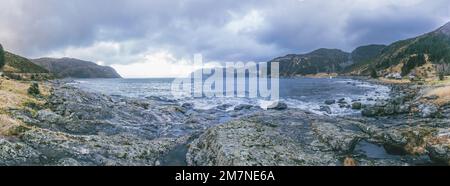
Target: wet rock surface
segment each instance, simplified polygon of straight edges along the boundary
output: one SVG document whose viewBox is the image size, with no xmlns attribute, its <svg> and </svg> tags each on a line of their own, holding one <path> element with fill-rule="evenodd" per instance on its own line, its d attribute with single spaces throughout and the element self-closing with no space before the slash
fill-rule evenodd
<svg viewBox="0 0 450 186">
<path fill-rule="evenodd" d="M 0 139 L 0 165 L 158 165 L 168 154 L 179 146 L 187 143 L 193 135 L 200 133 L 210 127 L 244 115 L 246 113 L 236 112 L 229 113 L 219 109 L 202 111 L 195 110 L 189 105 L 155 99 L 145 99 L 141 100 L 114 96 L 109 96 L 82 91 L 69 85 L 65 82 L 55 82 L 53 92 L 43 109 L 35 109 L 15 110 L 11 112 L 13 116 L 23 121 L 27 126 L 11 139 Z"/>
<path fill-rule="evenodd" d="M 329 118 L 306 113 L 302 111 L 292 109 L 284 112 L 276 111 L 266 112 L 218 126 L 209 129 L 190 144 L 187 159 L 188 165 L 256 165 L 260 166 L 281 165 L 344 165 L 346 159 L 351 158 L 356 165 L 384 166 L 401 165 L 418 165 L 441 164 L 446 160 L 448 150 L 442 150 L 439 154 L 440 161 L 434 161 L 438 157 L 425 149 L 431 148 L 427 143 L 427 139 L 435 135 L 435 128 L 428 126 L 422 121 L 415 123 L 415 127 L 408 127 L 404 125 L 398 125 L 384 121 L 372 125 L 373 120 L 361 118 Z"/>
<path fill-rule="evenodd" d="M 417 102 L 419 89 L 406 87 L 398 88 L 390 100 L 380 100 L 372 105 L 359 105 L 358 100 L 351 103 L 356 109 L 361 108 L 364 116 L 331 117 L 318 115 L 281 104 L 271 109 L 265 110 L 253 105 L 240 105 L 231 110 L 228 104 L 207 110 L 197 110 L 189 103 L 182 104 L 172 100 L 168 101 L 155 98 L 134 99 L 117 96 L 110 96 L 82 91 L 69 85 L 65 82 L 53 82 L 54 90 L 45 107 L 11 111 L 14 116 L 26 123 L 26 127 L 18 130 L 17 135 L 11 138 L 0 138 L 0 165 L 150 165 L 154 166 L 169 165 L 303 165 L 311 166 L 316 165 L 443 165 L 450 164 L 450 120 L 445 116 L 446 106 L 432 108 L 419 106 L 429 102 Z M 322 106 L 325 113 L 330 107 Z M 343 104 L 343 100 L 337 100 Z"/>
<path fill-rule="evenodd" d="M 390 100 L 377 100 L 373 105 L 363 105 L 356 101 L 352 102 L 354 109 L 363 109 L 362 117 L 355 116 L 337 117 L 320 116 L 306 113 L 300 110 L 292 109 L 285 111 L 267 111 L 209 129 L 190 145 L 187 157 L 188 165 L 342 165 L 346 164 L 375 166 L 382 165 L 449 165 L 450 132 L 448 131 L 450 121 L 444 117 L 436 117 L 442 114 L 443 109 L 429 103 L 422 107 L 423 102 L 417 101 L 422 96 L 418 93 L 420 88 L 408 85 L 393 86 L 393 94 Z M 327 112 L 329 106 L 322 106 L 320 110 Z M 435 98 L 424 98 L 429 100 Z"/>
<path fill-rule="evenodd" d="M 285 113 L 277 111 L 269 111 L 263 114 L 259 114 L 240 120 L 235 121 L 209 129 L 198 138 L 191 143 L 189 149 L 187 156 L 187 161 L 189 165 L 225 165 L 258 166 L 281 165 L 337 165 L 339 161 L 335 154 L 329 151 L 329 149 L 318 141 L 319 140 L 313 133 L 306 114 L 302 112 L 291 112 Z M 290 113 L 290 117 L 285 116 Z M 289 120 L 279 120 L 293 118 Z"/>
</svg>

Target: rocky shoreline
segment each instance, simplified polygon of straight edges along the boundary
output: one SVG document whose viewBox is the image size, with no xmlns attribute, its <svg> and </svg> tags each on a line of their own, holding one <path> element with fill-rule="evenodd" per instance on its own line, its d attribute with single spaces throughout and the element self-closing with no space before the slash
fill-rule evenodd
<svg viewBox="0 0 450 186">
<path fill-rule="evenodd" d="M 17 128 L 16 136 L 0 139 L 0 165 L 147 165 L 151 166 L 168 165 L 300 165 L 308 166 L 327 165 L 450 165 L 450 105 L 434 105 L 429 102 L 436 98 L 423 95 L 423 90 L 427 87 L 420 85 L 392 85 L 392 94 L 390 100 L 379 100 L 375 105 L 359 105 L 358 109 L 362 109 L 363 116 L 330 117 L 317 115 L 303 110 L 281 107 L 266 110 L 250 105 L 241 105 L 230 111 L 225 111 L 224 106 L 208 110 L 195 110 L 188 104 L 180 104 L 174 101 L 153 98 L 139 99 L 111 96 L 82 91 L 63 81 L 56 81 L 52 83 L 53 90 L 45 105 L 31 105 L 27 109 L 10 111 L 14 117 L 26 123 L 26 127 Z"/>
</svg>

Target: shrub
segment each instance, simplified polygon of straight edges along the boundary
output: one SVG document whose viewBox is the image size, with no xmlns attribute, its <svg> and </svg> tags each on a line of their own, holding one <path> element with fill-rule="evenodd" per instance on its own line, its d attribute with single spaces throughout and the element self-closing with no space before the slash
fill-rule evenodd
<svg viewBox="0 0 450 186">
<path fill-rule="evenodd" d="M 22 79 L 21 75 L 12 73 L 4 73 L 4 77 L 5 76 L 11 79 L 16 80 L 20 80 L 18 81 L 22 80 Z"/>
<path fill-rule="evenodd" d="M 34 96 L 40 95 L 40 92 L 38 83 L 34 82 L 35 83 L 32 83 L 28 90 L 28 94 Z"/>
<path fill-rule="evenodd" d="M 445 73 L 441 72 L 439 74 L 439 80 L 442 81 L 444 80 L 444 74 Z"/>
</svg>

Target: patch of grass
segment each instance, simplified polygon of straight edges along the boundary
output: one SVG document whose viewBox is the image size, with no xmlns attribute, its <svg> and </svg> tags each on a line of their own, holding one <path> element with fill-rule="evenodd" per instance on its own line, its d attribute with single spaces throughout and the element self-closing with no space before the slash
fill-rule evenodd
<svg viewBox="0 0 450 186">
<path fill-rule="evenodd" d="M 447 85 L 447 86 L 436 88 L 429 91 L 426 95 L 427 96 L 431 96 L 435 95 L 438 96 L 438 99 L 434 100 L 434 103 L 438 105 L 444 105 L 450 103 L 450 85 Z"/>
<path fill-rule="evenodd" d="M 6 63 L 4 71 L 6 73 L 50 73 L 46 69 L 33 63 L 28 59 L 8 52 L 5 52 L 5 61 Z"/>
<path fill-rule="evenodd" d="M 0 135 L 3 136 L 10 136 L 18 134 L 20 132 L 16 129 L 19 127 L 23 126 L 22 122 L 19 121 L 12 118 L 8 115 L 4 114 L 0 114 Z"/>
<path fill-rule="evenodd" d="M 390 79 L 382 77 L 378 79 L 380 80 L 378 81 L 384 82 L 382 83 L 395 84 L 404 84 L 411 83 L 411 81 L 407 79 L 398 79 L 400 80 L 394 79 Z"/>
<path fill-rule="evenodd" d="M 28 89 L 30 86 L 29 82 L 18 81 L 4 78 L 0 77 L 0 116 L 0 136 L 5 136 L 16 135 L 23 132 L 24 126 L 26 129 L 26 125 L 22 122 L 18 120 L 13 118 L 10 114 L 10 110 L 17 109 L 25 109 L 38 110 L 44 107 L 45 103 L 45 99 L 39 99 L 28 94 Z M 41 83 L 39 87 L 42 97 L 46 97 L 51 93 L 47 85 Z"/>
</svg>

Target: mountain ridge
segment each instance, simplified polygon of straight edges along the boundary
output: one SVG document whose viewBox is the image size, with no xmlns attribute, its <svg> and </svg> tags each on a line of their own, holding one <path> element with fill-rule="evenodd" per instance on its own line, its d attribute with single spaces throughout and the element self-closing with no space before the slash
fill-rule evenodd
<svg viewBox="0 0 450 186">
<path fill-rule="evenodd" d="M 65 57 L 63 58 L 55 58 L 43 57 L 45 58 L 31 59 L 32 62 L 43 67 L 60 78 L 69 78 L 67 77 L 76 78 L 122 78 L 112 67 L 98 65 L 93 62 L 72 58 Z"/>
<path fill-rule="evenodd" d="M 375 71 L 378 76 L 386 76 L 394 73 L 398 73 L 404 76 L 410 75 L 422 78 L 428 78 L 437 76 L 437 74 L 442 73 L 450 74 L 450 21 L 434 31 L 415 37 L 397 41 L 387 45 L 381 45 L 373 44 L 358 47 L 349 53 L 338 49 L 329 49 L 321 48 L 305 54 L 289 54 L 282 57 L 275 58 L 268 62 L 280 62 L 280 76 L 290 77 L 300 75 L 312 75 L 320 73 L 335 73 L 343 75 L 368 76 Z"/>
</svg>

